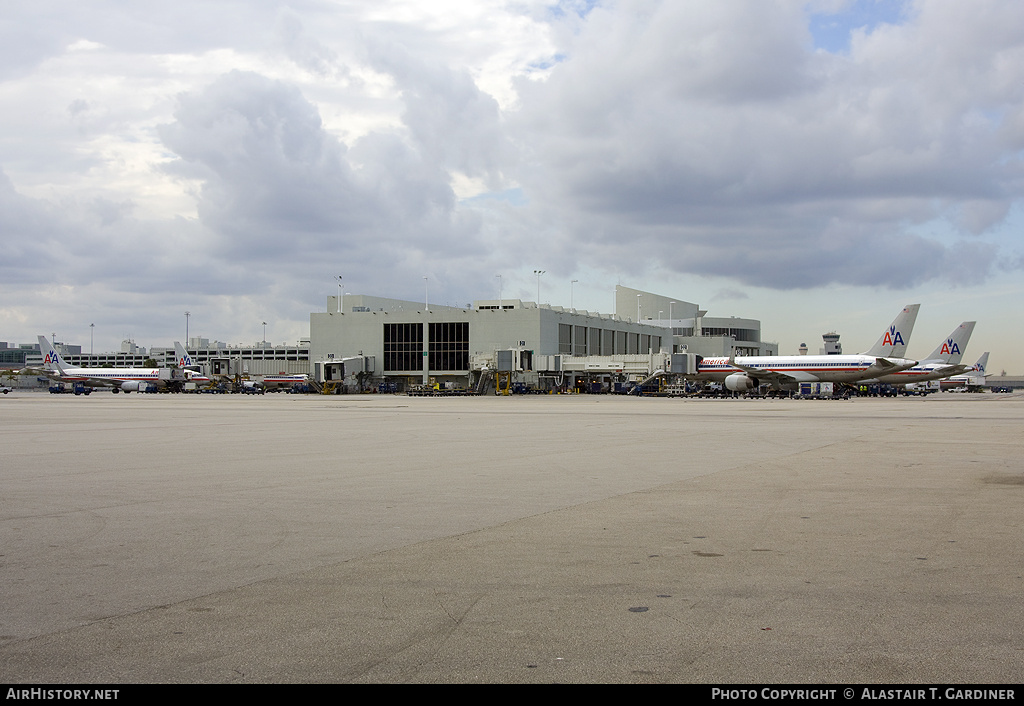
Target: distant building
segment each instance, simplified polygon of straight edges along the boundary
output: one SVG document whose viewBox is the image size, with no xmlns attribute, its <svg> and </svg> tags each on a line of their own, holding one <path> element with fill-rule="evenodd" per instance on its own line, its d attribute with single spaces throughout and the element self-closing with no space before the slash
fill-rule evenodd
<svg viewBox="0 0 1024 706">
<path fill-rule="evenodd" d="M 244 346 L 232 347 L 216 342 L 213 348 L 188 348 L 194 360 L 207 374 L 220 375 L 250 374 L 255 375 L 278 374 L 305 374 L 309 372 L 309 341 L 301 341 L 295 346 Z M 173 347 L 153 347 L 147 354 L 145 348 L 132 344 L 136 352 L 82 354 L 80 346 L 57 345 L 59 352 L 70 366 L 91 367 L 137 368 L 144 367 L 147 360 L 154 360 L 159 368 L 176 366 L 176 355 Z M 33 350 L 28 350 L 25 361 L 19 366 L 42 367 L 42 356 L 36 343 Z"/>
<path fill-rule="evenodd" d="M 121 344 L 121 352 L 126 354 L 133 355 L 146 356 L 147 352 L 145 348 L 137 346 L 133 340 L 129 339 L 124 339 Z"/>
<path fill-rule="evenodd" d="M 27 354 L 33 349 L 22 346 L 9 347 L 7 342 L 0 342 L 0 367 L 7 368 L 19 368 L 24 367 Z M 38 343 L 35 348 L 38 350 Z"/>
</svg>

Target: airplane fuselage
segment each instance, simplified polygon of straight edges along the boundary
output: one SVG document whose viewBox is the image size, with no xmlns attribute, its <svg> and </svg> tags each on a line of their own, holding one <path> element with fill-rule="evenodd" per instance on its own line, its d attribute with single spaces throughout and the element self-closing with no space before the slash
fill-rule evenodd
<svg viewBox="0 0 1024 706">
<path fill-rule="evenodd" d="M 125 382 L 133 381 L 160 384 L 159 368 L 147 368 L 143 369 L 129 368 L 65 368 L 62 373 L 55 371 L 49 371 L 48 375 L 56 381 L 71 383 L 80 382 L 92 387 L 119 386 Z"/>
<path fill-rule="evenodd" d="M 886 359 L 895 366 L 883 370 L 878 364 L 878 358 L 866 355 L 820 355 L 816 356 L 748 356 L 732 358 L 722 357 L 704 358 L 698 367 L 696 379 L 722 382 L 732 375 L 742 374 L 755 379 L 759 370 L 773 377 L 781 376 L 788 378 L 782 383 L 814 382 L 827 382 L 850 383 L 892 372 L 896 369 L 906 369 L 915 365 L 917 361 L 902 359 Z"/>
</svg>

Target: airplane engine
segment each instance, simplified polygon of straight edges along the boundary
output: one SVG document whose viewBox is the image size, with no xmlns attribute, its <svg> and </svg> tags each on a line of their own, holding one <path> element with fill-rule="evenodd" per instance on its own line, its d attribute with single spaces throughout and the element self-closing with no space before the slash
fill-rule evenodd
<svg viewBox="0 0 1024 706">
<path fill-rule="evenodd" d="M 759 382 L 756 378 L 752 378 L 744 373 L 733 373 L 725 378 L 725 385 L 728 390 L 741 392 L 755 389 L 759 386 Z"/>
<path fill-rule="evenodd" d="M 120 390 L 124 391 L 126 394 L 130 392 L 136 391 L 140 392 L 145 391 L 145 387 L 147 383 L 139 381 L 125 381 L 120 386 Z"/>
</svg>

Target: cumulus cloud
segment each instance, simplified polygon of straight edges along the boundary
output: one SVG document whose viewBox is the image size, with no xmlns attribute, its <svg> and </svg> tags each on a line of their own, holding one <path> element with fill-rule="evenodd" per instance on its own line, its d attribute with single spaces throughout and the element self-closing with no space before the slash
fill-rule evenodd
<svg viewBox="0 0 1024 706">
<path fill-rule="evenodd" d="M 468 72 L 437 65 L 410 56 L 401 48 L 374 46 L 370 53 L 372 64 L 393 77 L 400 91 L 404 105 L 402 119 L 423 157 L 445 170 L 483 179 L 491 190 L 503 189 L 505 172 L 514 168 L 515 155 L 505 133 L 497 100 L 480 90 Z"/>
<path fill-rule="evenodd" d="M 295 87 L 253 73 L 234 71 L 199 92 L 182 96 L 173 123 L 161 127 L 159 132 L 166 145 L 184 161 L 169 164 L 167 170 L 203 181 L 198 207 L 201 219 L 216 231 L 234 236 L 226 240 L 228 255 L 234 246 L 259 249 L 276 238 L 366 228 L 359 221 L 360 206 L 368 194 L 361 194 L 345 157 L 345 147 L 324 132 L 317 111 Z"/>
<path fill-rule="evenodd" d="M 332 79 L 343 77 L 347 74 L 346 67 L 340 63 L 338 55 L 329 47 L 307 33 L 300 18 L 289 11 L 281 16 L 278 23 L 278 32 L 281 43 L 287 56 L 300 67 L 323 78 Z"/>
<path fill-rule="evenodd" d="M 1000 25 L 1008 19 L 999 12 L 974 12 L 939 3 L 924 3 L 906 26 L 883 25 L 870 33 L 856 32 L 847 56 L 810 51 L 800 5 L 625 2 L 589 14 L 567 56 L 544 83 L 525 85 L 521 126 L 533 140 L 531 175 L 523 184 L 530 199 L 549 211 L 574 242 L 627 239 L 686 272 L 732 276 L 744 282 L 781 289 L 835 282 L 899 287 L 933 278 L 960 278 L 959 258 L 943 243 L 906 232 L 906 226 L 944 216 L 951 203 L 958 205 L 957 225 L 974 234 L 999 224 L 1018 195 L 1021 172 L 1019 135 L 1003 126 L 1006 115 L 1018 115 L 1024 106 L 1019 58 L 1024 38 Z M 902 268 L 887 266 L 899 254 L 917 261 L 911 283 Z M 992 264 L 993 248 L 977 248 L 975 273 Z M 809 272 L 798 286 L 790 273 L 795 265 Z"/>
<path fill-rule="evenodd" d="M 382 130 L 358 138 L 350 147 L 325 130 L 318 112 L 296 86 L 249 72 L 231 72 L 200 91 L 182 96 L 173 122 L 159 128 L 162 139 L 181 158 L 165 167 L 171 172 L 200 182 L 198 213 L 200 222 L 213 235 L 204 248 L 274 278 L 306 276 L 310 267 L 333 261 L 332 270 L 346 269 L 351 283 L 370 283 L 382 288 L 417 280 L 426 272 L 438 277 L 462 259 L 479 252 L 480 213 L 458 209 L 449 174 L 438 155 L 393 131 Z"/>
</svg>

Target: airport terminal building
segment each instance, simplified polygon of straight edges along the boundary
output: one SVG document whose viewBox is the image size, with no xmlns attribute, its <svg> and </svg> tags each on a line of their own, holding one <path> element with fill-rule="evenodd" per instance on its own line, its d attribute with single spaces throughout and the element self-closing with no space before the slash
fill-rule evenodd
<svg viewBox="0 0 1024 706">
<path fill-rule="evenodd" d="M 545 389 L 564 385 L 566 375 L 596 380 L 609 389 L 616 381 L 637 380 L 666 365 L 666 355 L 689 352 L 698 355 L 747 354 L 776 355 L 778 346 L 760 341 L 760 322 L 748 319 L 708 319 L 696 304 L 620 286 L 616 288 L 616 314 L 604 314 L 513 299 L 476 301 L 466 308 L 443 306 L 363 295 L 329 297 L 327 311 L 310 315 L 310 357 L 313 376 L 320 381 L 345 380 L 350 387 L 356 375 L 361 381 L 385 379 L 399 389 L 437 383 L 465 389 L 476 386 L 487 371 L 507 371 L 529 385 Z"/>
</svg>

